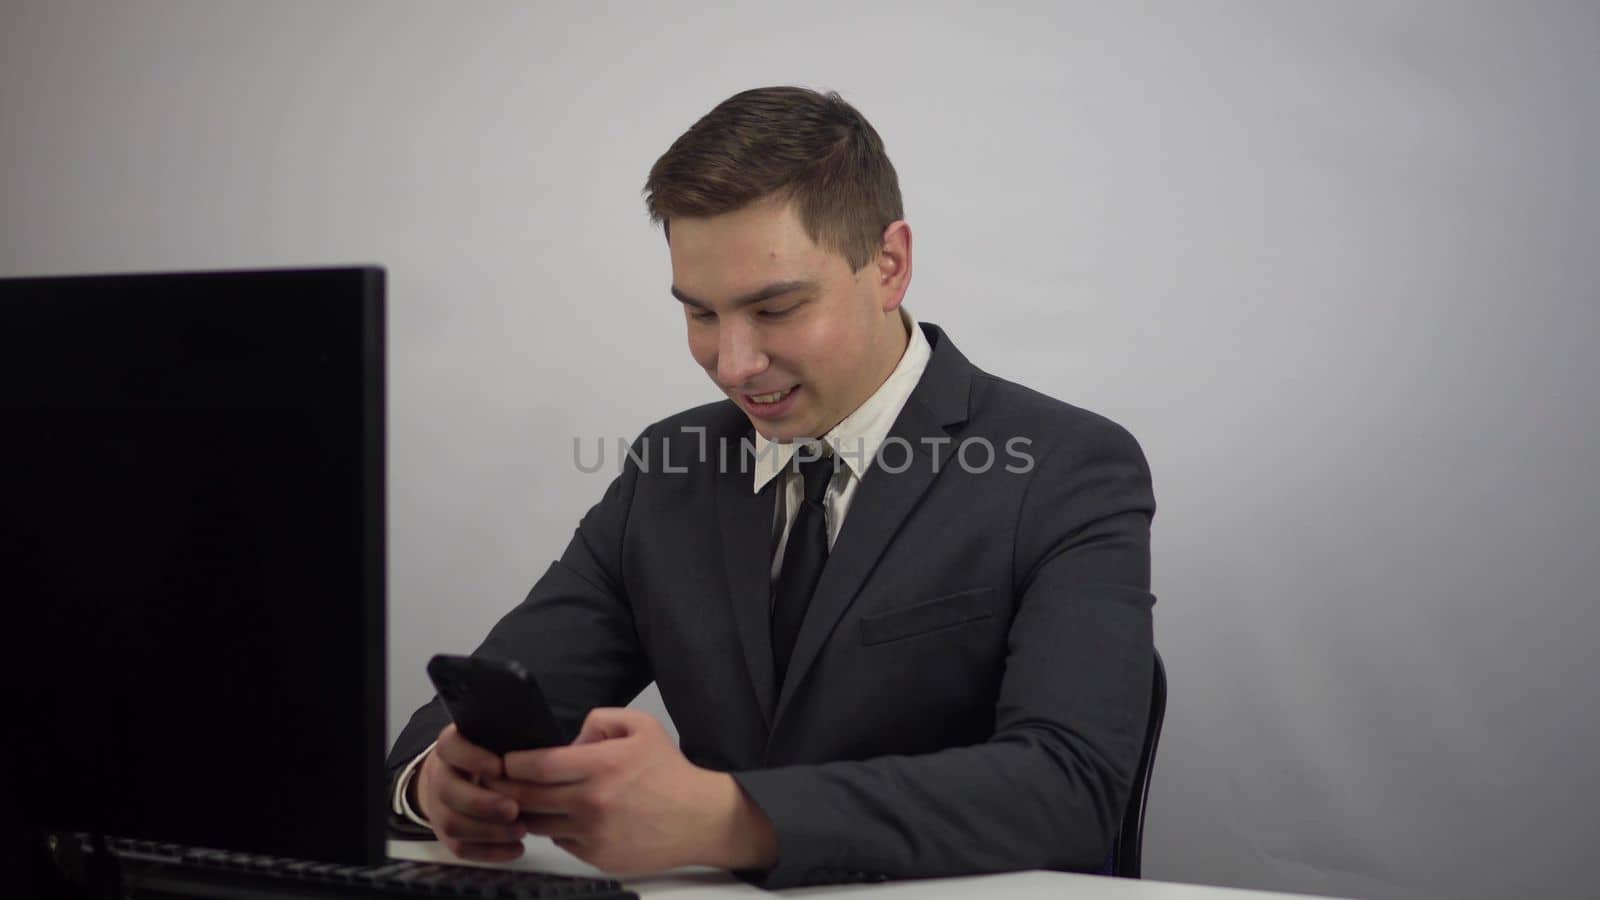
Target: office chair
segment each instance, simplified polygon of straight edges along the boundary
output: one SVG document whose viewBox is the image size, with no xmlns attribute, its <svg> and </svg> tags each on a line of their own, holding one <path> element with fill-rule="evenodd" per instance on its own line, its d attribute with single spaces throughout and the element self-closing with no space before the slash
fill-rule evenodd
<svg viewBox="0 0 1600 900">
<path fill-rule="evenodd" d="M 1160 654 L 1156 651 L 1154 658 L 1152 691 L 1146 733 L 1120 830 L 1114 842 L 1109 874 L 1119 877 L 1137 878 L 1141 876 L 1142 840 L 1151 773 L 1165 714 L 1167 686 L 1165 669 Z"/>
</svg>

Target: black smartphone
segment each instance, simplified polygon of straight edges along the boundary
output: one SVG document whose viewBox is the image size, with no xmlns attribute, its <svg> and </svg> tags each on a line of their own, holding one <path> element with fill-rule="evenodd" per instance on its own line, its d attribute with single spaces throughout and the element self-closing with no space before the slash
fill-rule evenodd
<svg viewBox="0 0 1600 900">
<path fill-rule="evenodd" d="M 510 661 L 440 654 L 433 657 L 426 666 L 429 676 L 462 735 L 470 742 L 501 755 L 514 751 L 563 745 L 567 742 L 536 681 L 520 664 Z"/>
</svg>

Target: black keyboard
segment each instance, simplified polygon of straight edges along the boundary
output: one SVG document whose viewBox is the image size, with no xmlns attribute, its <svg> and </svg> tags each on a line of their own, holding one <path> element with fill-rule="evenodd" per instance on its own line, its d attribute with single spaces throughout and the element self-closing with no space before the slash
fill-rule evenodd
<svg viewBox="0 0 1600 900">
<path fill-rule="evenodd" d="M 547 898 L 584 898 L 590 900 L 638 897 L 614 880 L 398 860 L 381 866 L 352 866 L 143 841 L 112 840 L 107 843 L 122 864 L 124 884 L 141 892 L 232 900 L 259 900 L 385 897 L 481 898 L 485 900 L 543 900 Z"/>
</svg>

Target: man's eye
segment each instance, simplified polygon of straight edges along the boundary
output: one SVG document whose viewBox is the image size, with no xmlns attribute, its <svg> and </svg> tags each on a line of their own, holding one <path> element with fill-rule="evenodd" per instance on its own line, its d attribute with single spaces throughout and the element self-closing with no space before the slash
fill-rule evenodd
<svg viewBox="0 0 1600 900">
<path fill-rule="evenodd" d="M 772 319 L 781 318 L 790 314 L 800 305 L 795 304 L 782 309 L 765 309 L 760 311 L 759 315 L 763 318 Z"/>
<path fill-rule="evenodd" d="M 696 311 L 689 313 L 692 319 L 703 322 L 708 322 L 715 319 L 715 313 L 710 311 Z"/>
</svg>

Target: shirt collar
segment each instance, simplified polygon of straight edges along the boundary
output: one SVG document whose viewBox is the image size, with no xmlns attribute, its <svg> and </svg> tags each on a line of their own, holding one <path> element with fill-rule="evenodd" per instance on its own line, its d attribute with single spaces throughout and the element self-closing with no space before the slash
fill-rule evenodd
<svg viewBox="0 0 1600 900">
<path fill-rule="evenodd" d="M 895 369 L 878 389 L 854 411 L 821 438 L 859 480 L 864 476 L 922 375 L 931 356 L 931 347 L 912 314 L 903 305 L 899 312 L 909 332 L 908 345 Z M 777 443 L 770 441 L 757 432 L 755 438 L 754 481 L 753 490 L 758 493 L 789 465 L 800 442 Z"/>
</svg>

